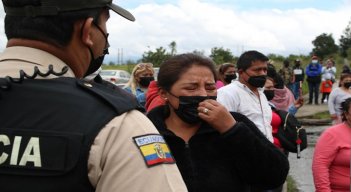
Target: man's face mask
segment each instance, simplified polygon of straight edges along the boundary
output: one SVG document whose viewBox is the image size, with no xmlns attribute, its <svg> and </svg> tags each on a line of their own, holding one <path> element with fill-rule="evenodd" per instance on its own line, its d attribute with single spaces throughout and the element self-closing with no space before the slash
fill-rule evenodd
<svg viewBox="0 0 351 192">
<path fill-rule="evenodd" d="M 174 111 L 180 119 L 189 124 L 196 124 L 201 122 L 202 120 L 198 115 L 198 111 L 197 109 L 199 105 L 199 103 L 207 99 L 211 99 L 216 100 L 216 96 L 180 96 L 178 97 L 170 93 L 173 96 L 179 99 L 179 105 L 177 109 L 170 105 L 174 110 Z"/>
<path fill-rule="evenodd" d="M 139 84 L 143 87 L 148 87 L 150 83 L 150 82 L 154 80 L 154 77 L 140 77 Z"/>
<path fill-rule="evenodd" d="M 312 64 L 317 64 L 318 62 L 318 60 L 312 60 Z"/>
<path fill-rule="evenodd" d="M 251 76 L 247 73 L 245 72 L 249 77 L 248 81 L 247 81 L 250 85 L 254 87 L 261 88 L 265 85 L 266 79 L 266 75 L 252 76 Z"/>
<path fill-rule="evenodd" d="M 344 87 L 346 88 L 350 88 L 351 86 L 351 82 L 344 82 Z"/>
<path fill-rule="evenodd" d="M 225 75 L 224 81 L 227 83 L 231 83 L 232 81 L 233 80 L 237 78 L 236 74 L 227 74 L 229 75 Z"/>
<path fill-rule="evenodd" d="M 275 95 L 274 90 L 264 90 L 264 93 L 268 101 L 272 100 L 273 99 Z"/>
<path fill-rule="evenodd" d="M 105 48 L 103 50 L 103 54 L 98 57 L 94 59 L 94 55 L 93 52 L 89 46 L 89 50 L 91 55 L 91 61 L 89 65 L 88 69 L 85 75 L 83 76 L 85 76 L 89 75 L 93 73 L 100 68 L 103 62 L 104 58 L 106 54 L 109 54 L 108 47 L 109 49 L 109 45 L 108 38 L 109 34 L 107 33 L 106 35 L 104 32 L 94 21 L 93 23 L 102 34 L 105 38 Z"/>
</svg>

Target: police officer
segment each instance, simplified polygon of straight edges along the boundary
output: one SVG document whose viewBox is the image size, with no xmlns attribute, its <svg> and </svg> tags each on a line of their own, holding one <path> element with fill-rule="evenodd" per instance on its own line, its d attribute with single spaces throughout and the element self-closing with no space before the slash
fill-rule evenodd
<svg viewBox="0 0 351 192">
<path fill-rule="evenodd" d="M 127 11 L 107 0 L 2 0 L 6 14 L 5 23 L 5 30 L 8 40 L 7 48 L 0 55 L 0 190 L 6 192 L 38 191 L 62 192 L 97 191 L 110 192 L 121 191 L 129 192 L 152 191 L 186 191 L 186 188 L 172 156 L 165 142 L 151 123 L 143 114 L 136 110 L 137 106 L 136 101 L 120 90 L 111 88 L 94 82 L 86 82 L 83 77 L 93 72 L 101 66 L 104 55 L 108 53 L 108 36 L 106 25 L 110 9 L 128 20 L 134 21 L 134 17 Z"/>
</svg>

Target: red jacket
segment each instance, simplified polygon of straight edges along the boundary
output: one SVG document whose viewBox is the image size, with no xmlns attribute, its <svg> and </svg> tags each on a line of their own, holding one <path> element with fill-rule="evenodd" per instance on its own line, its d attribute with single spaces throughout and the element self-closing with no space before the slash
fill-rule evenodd
<svg viewBox="0 0 351 192">
<path fill-rule="evenodd" d="M 165 100 L 161 98 L 158 92 L 159 89 L 156 81 L 152 81 L 149 85 L 148 90 L 146 94 L 146 101 L 145 108 L 148 113 L 151 109 L 152 109 L 160 105 L 164 105 L 165 104 Z"/>
</svg>

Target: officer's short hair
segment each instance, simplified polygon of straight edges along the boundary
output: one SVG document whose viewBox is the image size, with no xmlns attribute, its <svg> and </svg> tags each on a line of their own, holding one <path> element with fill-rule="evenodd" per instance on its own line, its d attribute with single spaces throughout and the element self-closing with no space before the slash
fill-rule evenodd
<svg viewBox="0 0 351 192">
<path fill-rule="evenodd" d="M 5 33 L 8 39 L 15 38 L 20 38 L 44 41 L 61 46 L 65 46 L 70 42 L 73 31 L 73 25 L 76 21 L 90 17 L 94 17 L 94 22 L 97 22 L 100 14 L 103 9 L 110 9 L 129 20 L 133 21 L 135 20 L 132 14 L 120 7 L 112 3 L 112 0 L 3 0 L 4 9 L 6 14 L 5 21 Z"/>
<path fill-rule="evenodd" d="M 251 67 L 252 63 L 256 61 L 264 61 L 264 62 L 269 60 L 269 58 L 263 54 L 257 51 L 253 50 L 249 51 L 247 51 L 242 54 L 239 58 L 237 62 L 237 68 L 238 70 L 242 69 L 244 71 L 250 67 Z"/>
</svg>

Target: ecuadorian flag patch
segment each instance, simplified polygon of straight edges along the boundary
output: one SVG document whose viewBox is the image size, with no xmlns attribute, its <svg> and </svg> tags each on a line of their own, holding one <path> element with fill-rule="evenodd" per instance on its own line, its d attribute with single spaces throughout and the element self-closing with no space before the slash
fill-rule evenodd
<svg viewBox="0 0 351 192">
<path fill-rule="evenodd" d="M 142 155 L 143 156 L 147 166 L 149 167 L 160 164 L 171 164 L 175 163 L 175 161 L 164 139 L 161 135 L 155 134 L 147 134 L 149 135 L 145 135 L 134 137 L 133 138 Z"/>
</svg>

